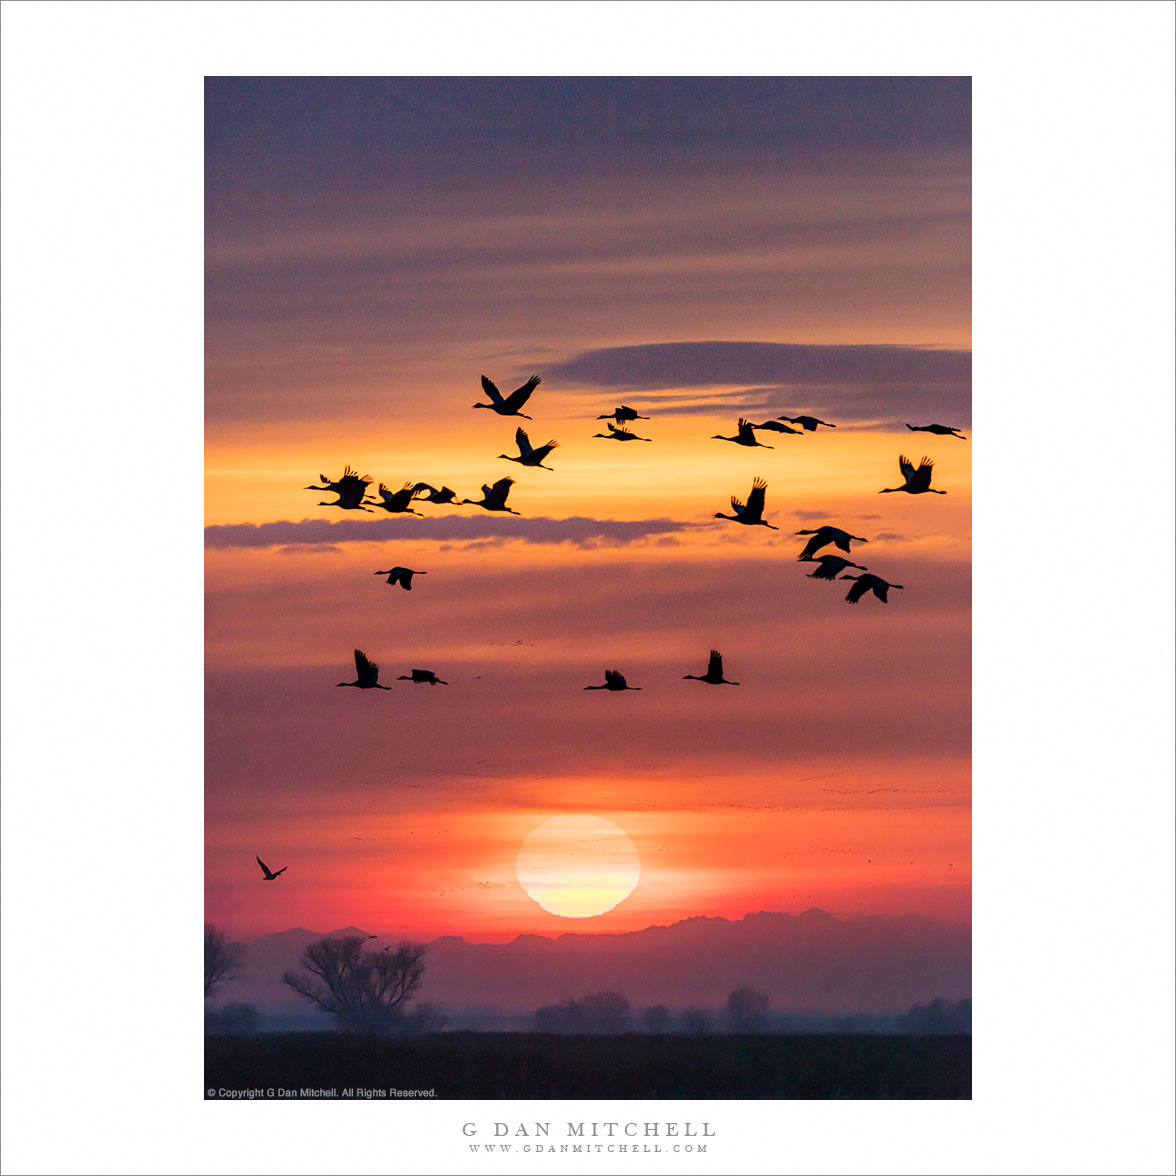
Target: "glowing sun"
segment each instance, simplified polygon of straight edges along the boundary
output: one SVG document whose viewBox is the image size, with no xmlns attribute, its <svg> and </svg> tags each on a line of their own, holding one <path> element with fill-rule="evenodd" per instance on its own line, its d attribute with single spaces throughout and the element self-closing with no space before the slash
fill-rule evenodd
<svg viewBox="0 0 1176 1176">
<path fill-rule="evenodd" d="M 531 831 L 520 846 L 516 865 L 518 880 L 528 895 L 547 911 L 568 918 L 584 918 L 601 914 L 615 907 L 632 893 L 640 878 L 640 859 L 634 843 L 622 829 L 607 819 L 589 815 L 575 814 L 551 818 Z"/>
</svg>

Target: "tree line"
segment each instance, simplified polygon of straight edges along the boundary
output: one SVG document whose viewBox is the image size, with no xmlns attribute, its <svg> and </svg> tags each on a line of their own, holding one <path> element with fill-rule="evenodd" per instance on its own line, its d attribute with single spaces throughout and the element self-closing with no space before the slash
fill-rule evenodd
<svg viewBox="0 0 1176 1176">
<path fill-rule="evenodd" d="M 369 936 L 328 936 L 306 946 L 301 955 L 299 970 L 284 973 L 282 982 L 346 1031 L 365 1035 L 434 1033 L 444 1027 L 447 1019 L 428 1001 L 407 1008 L 421 987 L 425 970 L 426 946 L 406 941 L 394 947 L 368 948 Z M 746 986 L 731 990 L 721 1010 L 693 1004 L 674 1013 L 665 1004 L 653 1004 L 636 1013 L 626 996 L 609 988 L 538 1008 L 530 1018 L 535 1032 L 554 1034 L 609 1034 L 633 1032 L 702 1034 L 707 1032 L 762 1033 L 784 1029 L 778 1021 L 773 1027 L 770 996 Z M 926 1005 L 914 1005 L 896 1024 L 900 1032 L 914 1034 L 971 1033 L 971 1000 L 951 1003 L 937 997 Z M 240 973 L 245 953 L 244 945 L 228 941 L 221 929 L 205 924 L 205 999 L 221 984 Z M 231 1003 L 205 1017 L 209 1032 L 255 1033 L 261 1020 L 253 1005 Z"/>
</svg>

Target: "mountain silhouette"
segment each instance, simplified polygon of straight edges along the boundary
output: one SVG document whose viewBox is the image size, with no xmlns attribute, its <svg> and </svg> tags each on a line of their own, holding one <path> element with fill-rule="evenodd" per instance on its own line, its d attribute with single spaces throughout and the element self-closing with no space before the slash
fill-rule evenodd
<svg viewBox="0 0 1176 1176">
<path fill-rule="evenodd" d="M 444 936 L 429 943 L 421 999 L 452 1008 L 475 1004 L 526 1013 L 576 994 L 613 987 L 638 1007 L 655 1003 L 678 1007 L 690 1004 L 722 1005 L 731 989 L 746 985 L 771 995 L 772 1007 L 848 1015 L 859 1013 L 900 1014 L 939 995 L 955 1001 L 971 994 L 971 929 L 918 916 L 870 916 L 841 919 L 815 908 L 796 914 L 760 911 L 737 920 L 703 916 L 623 934 L 566 933 L 553 938 L 528 933 L 505 943 L 471 943 L 459 936 Z M 327 934 L 367 936 L 375 931 L 351 927 L 327 933 L 299 928 L 258 937 L 248 944 L 241 976 L 223 985 L 222 1000 L 249 1001 L 266 1013 L 303 1012 L 303 1003 L 280 982 L 283 971 L 296 967 L 303 947 Z M 379 942 L 397 943 L 404 936 L 393 929 L 379 934 Z"/>
</svg>

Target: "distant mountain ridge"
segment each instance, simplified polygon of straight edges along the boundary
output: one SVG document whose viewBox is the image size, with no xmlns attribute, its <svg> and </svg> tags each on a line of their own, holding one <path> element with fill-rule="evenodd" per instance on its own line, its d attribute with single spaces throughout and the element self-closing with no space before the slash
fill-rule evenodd
<svg viewBox="0 0 1176 1176">
<path fill-rule="evenodd" d="M 619 934 L 568 932 L 558 936 L 520 935 L 505 944 L 470 943 L 460 936 L 444 936 L 428 943 L 425 978 L 418 998 L 449 1007 L 482 1006 L 523 1013 L 568 997 L 611 987 L 624 994 L 637 1009 L 648 1004 L 721 1006 L 732 989 L 746 985 L 769 994 L 774 1010 L 801 1009 L 843 1015 L 866 1012 L 896 1014 L 938 996 L 957 1001 L 971 994 L 971 929 L 916 916 L 866 916 L 842 919 L 813 907 L 798 914 L 761 911 L 733 920 L 705 915 Z M 283 1014 L 306 1010 L 306 1003 L 281 982 L 283 972 L 296 968 L 304 946 L 326 935 L 372 935 L 355 926 L 323 933 L 300 927 L 248 940 L 242 974 L 217 990 L 218 1002 L 249 1001 L 266 1013 Z M 404 937 L 377 936 L 373 948 Z"/>
</svg>

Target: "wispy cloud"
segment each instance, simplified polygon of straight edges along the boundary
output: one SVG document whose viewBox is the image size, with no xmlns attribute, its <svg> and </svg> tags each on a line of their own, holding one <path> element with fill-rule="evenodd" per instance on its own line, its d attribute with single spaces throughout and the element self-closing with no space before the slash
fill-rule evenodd
<svg viewBox="0 0 1176 1176">
<path fill-rule="evenodd" d="M 710 415 L 718 411 L 775 416 L 782 412 L 830 414 L 839 422 L 867 428 L 900 428 L 907 420 L 919 424 L 949 416 L 962 427 L 970 422 L 971 353 L 965 350 L 893 345 L 826 345 L 737 341 L 701 341 L 645 344 L 590 350 L 548 369 L 547 377 L 552 384 L 574 385 L 596 394 L 603 390 L 645 394 L 649 404 L 666 415 Z M 705 396 L 682 396 L 681 389 L 708 389 Z"/>
<path fill-rule="evenodd" d="M 205 530 L 205 547 L 215 549 L 280 547 L 286 555 L 300 549 L 318 552 L 342 543 L 371 542 L 412 539 L 496 545 L 511 539 L 537 544 L 570 543 L 579 547 L 619 546 L 692 528 L 691 523 L 667 519 L 629 520 L 596 519 L 578 516 L 561 519 L 547 518 L 485 518 L 445 516 L 434 519 L 414 518 L 328 521 L 320 519 L 286 520 L 260 524 L 245 523 L 208 526 Z"/>
</svg>

